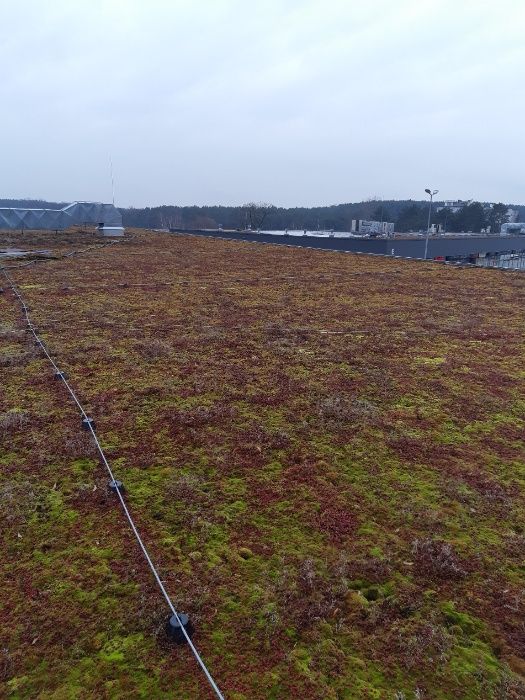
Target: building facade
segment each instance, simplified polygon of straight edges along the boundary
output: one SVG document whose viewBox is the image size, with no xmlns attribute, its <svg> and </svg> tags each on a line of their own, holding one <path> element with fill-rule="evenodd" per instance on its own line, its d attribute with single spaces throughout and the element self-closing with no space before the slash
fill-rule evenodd
<svg viewBox="0 0 525 700">
<path fill-rule="evenodd" d="M 96 224 L 103 232 L 105 228 L 122 229 L 122 216 L 120 212 L 114 205 L 95 202 L 74 202 L 59 209 L 4 208 L 0 208 L 0 229 L 23 230 L 63 230 L 75 225 Z"/>
</svg>

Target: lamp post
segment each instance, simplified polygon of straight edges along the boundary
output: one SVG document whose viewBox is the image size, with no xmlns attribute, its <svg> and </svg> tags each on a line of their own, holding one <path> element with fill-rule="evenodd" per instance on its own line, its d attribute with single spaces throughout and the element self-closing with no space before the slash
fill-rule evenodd
<svg viewBox="0 0 525 700">
<path fill-rule="evenodd" d="M 432 211 L 433 198 L 440 190 L 435 190 L 425 189 L 425 191 L 430 197 L 428 218 L 427 231 L 425 242 L 425 246 L 424 259 L 427 260 L 428 243 L 430 232 L 431 217 Z"/>
</svg>

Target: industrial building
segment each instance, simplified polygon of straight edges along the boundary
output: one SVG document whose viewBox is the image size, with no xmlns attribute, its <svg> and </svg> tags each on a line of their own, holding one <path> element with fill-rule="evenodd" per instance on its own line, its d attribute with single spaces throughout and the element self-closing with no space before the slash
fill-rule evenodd
<svg viewBox="0 0 525 700">
<path fill-rule="evenodd" d="M 516 222 L 502 224 L 501 229 L 501 236 L 514 235 L 525 235 L 525 223 Z"/>
<path fill-rule="evenodd" d="M 76 225 L 96 224 L 101 232 L 107 235 L 123 235 L 122 216 L 119 210 L 112 204 L 78 201 L 66 205 L 60 209 L 6 208 L 0 208 L 0 229 L 23 230 L 63 230 Z"/>
<path fill-rule="evenodd" d="M 392 236 L 394 233 L 394 223 L 382 221 L 352 220 L 351 233 L 359 233 L 363 235 L 371 235 L 375 236 L 380 235 Z"/>
</svg>

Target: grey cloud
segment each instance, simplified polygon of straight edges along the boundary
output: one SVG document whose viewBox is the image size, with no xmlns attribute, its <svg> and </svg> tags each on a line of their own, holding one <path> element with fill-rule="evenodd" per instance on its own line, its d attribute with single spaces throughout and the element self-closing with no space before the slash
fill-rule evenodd
<svg viewBox="0 0 525 700">
<path fill-rule="evenodd" d="M 248 199 L 261 199 L 284 205 L 304 205 L 356 200 L 375 194 L 387 197 L 419 197 L 424 186 L 436 186 L 446 196 L 521 202 L 524 154 L 520 118 L 525 103 L 521 88 L 525 57 L 522 35 L 525 13 L 521 3 L 437 0 L 371 0 L 365 3 L 342 0 L 263 0 L 154 1 L 22 1 L 1 6 L 0 76 L 4 100 L 0 115 L 2 142 L 1 192 L 3 196 L 35 196 L 53 199 L 109 199 L 108 159 L 111 152 L 115 168 L 118 203 L 124 206 L 166 203 L 239 203 Z"/>
</svg>

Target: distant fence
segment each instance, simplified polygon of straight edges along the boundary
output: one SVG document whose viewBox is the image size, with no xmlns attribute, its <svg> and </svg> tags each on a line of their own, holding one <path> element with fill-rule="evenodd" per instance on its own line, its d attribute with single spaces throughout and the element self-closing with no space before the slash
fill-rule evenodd
<svg viewBox="0 0 525 700">
<path fill-rule="evenodd" d="M 525 253 L 518 254 L 505 254 L 494 256 L 489 256 L 481 257 L 476 259 L 476 265 L 483 267 L 525 270 Z"/>
</svg>

